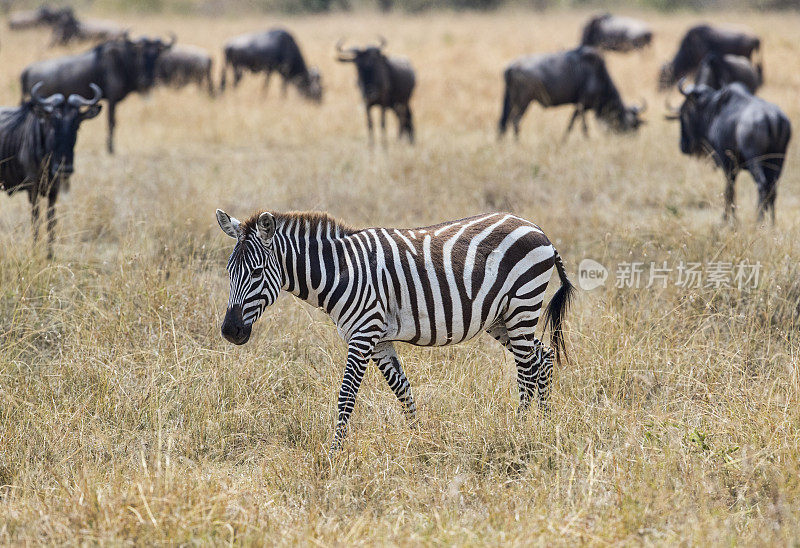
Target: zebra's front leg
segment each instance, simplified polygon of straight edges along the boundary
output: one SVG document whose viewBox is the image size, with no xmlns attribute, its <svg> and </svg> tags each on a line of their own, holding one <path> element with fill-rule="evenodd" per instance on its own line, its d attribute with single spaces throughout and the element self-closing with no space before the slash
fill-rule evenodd
<svg viewBox="0 0 800 548">
<path fill-rule="evenodd" d="M 416 426 L 416 406 L 409 381 L 405 375 L 392 342 L 383 342 L 376 345 L 372 355 L 373 360 L 383 375 L 389 386 L 400 402 L 406 415 L 412 426 Z"/>
<path fill-rule="evenodd" d="M 354 407 L 355 399 L 361 384 L 366 368 L 374 347 L 374 340 L 370 339 L 351 338 L 348 347 L 347 360 L 343 379 L 338 396 L 338 415 L 334 438 L 331 448 L 331 454 L 339 450 L 347 433 L 348 423 Z"/>
</svg>

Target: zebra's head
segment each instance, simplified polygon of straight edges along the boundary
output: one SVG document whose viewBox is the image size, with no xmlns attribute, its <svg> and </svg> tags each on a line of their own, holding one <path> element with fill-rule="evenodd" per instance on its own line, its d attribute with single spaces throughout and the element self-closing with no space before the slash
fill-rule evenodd
<svg viewBox="0 0 800 548">
<path fill-rule="evenodd" d="M 230 295 L 226 314 L 221 329 L 223 337 L 234 344 L 241 345 L 249 340 L 253 323 L 258 319 L 266 307 L 275 302 L 282 284 L 282 275 L 273 240 L 276 230 L 275 218 L 268 212 L 261 213 L 254 222 L 241 223 L 218 208 L 216 215 L 220 227 L 227 235 L 238 240 L 228 263 L 227 268 L 230 278 Z"/>
</svg>

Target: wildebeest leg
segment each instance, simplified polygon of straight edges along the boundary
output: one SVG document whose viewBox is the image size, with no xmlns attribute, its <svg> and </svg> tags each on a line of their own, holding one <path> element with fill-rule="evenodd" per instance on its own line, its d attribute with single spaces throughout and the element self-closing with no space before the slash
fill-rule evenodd
<svg viewBox="0 0 800 548">
<path fill-rule="evenodd" d="M 759 223 L 763 221 L 764 213 L 769 207 L 770 200 L 774 190 L 774 184 L 768 180 L 764 172 L 763 165 L 759 162 L 755 161 L 749 166 L 749 170 L 755 181 L 758 189 L 757 219 Z"/>
<path fill-rule="evenodd" d="M 54 234 L 56 222 L 55 213 L 55 204 L 58 192 L 58 182 L 54 181 L 51 188 L 48 193 L 48 202 L 46 215 L 47 217 L 47 235 L 48 239 L 47 248 L 47 258 L 52 260 L 53 254 L 53 246 L 55 238 Z"/>
<path fill-rule="evenodd" d="M 520 127 L 520 123 L 521 119 L 526 111 L 528 107 L 529 103 L 525 103 L 516 107 L 513 112 L 512 124 L 514 131 L 516 141 L 519 139 Z"/>
<path fill-rule="evenodd" d="M 582 130 L 584 137 L 588 137 L 588 129 L 586 117 L 586 109 L 582 107 L 580 114 L 582 126 Z"/>
<path fill-rule="evenodd" d="M 107 150 L 109 154 L 114 154 L 114 150 L 113 137 L 116 123 L 115 110 L 115 103 L 110 101 L 109 100 L 108 109 L 108 127 L 107 146 Z"/>
<path fill-rule="evenodd" d="M 380 120 L 381 126 L 381 139 L 383 147 L 386 148 L 388 145 L 388 141 L 386 127 L 386 107 L 381 106 L 381 116 Z"/>
<path fill-rule="evenodd" d="M 735 201 L 735 180 L 737 176 L 737 172 L 734 170 L 726 170 L 725 208 L 722 221 L 727 222 L 730 220 L 735 223 L 736 222 Z"/>
<path fill-rule="evenodd" d="M 404 127 L 410 144 L 414 144 L 414 131 L 412 113 L 410 106 L 407 104 L 403 106 L 405 115 L 404 120 Z"/>
<path fill-rule="evenodd" d="M 35 189 L 33 190 L 29 190 L 29 199 L 31 206 L 31 212 L 33 235 L 33 241 L 34 245 L 38 242 L 39 224 L 39 197 L 38 193 Z"/>
<path fill-rule="evenodd" d="M 214 97 L 215 93 L 213 81 L 212 76 L 212 67 L 210 63 L 206 69 L 205 76 L 205 81 L 206 79 L 208 93 L 210 97 Z"/>
<path fill-rule="evenodd" d="M 224 92 L 226 86 L 227 74 L 229 67 L 229 62 L 225 61 L 222 66 L 220 77 L 220 82 L 219 89 L 221 93 Z"/>
<path fill-rule="evenodd" d="M 368 137 L 369 145 L 372 146 L 374 145 L 373 124 L 371 116 L 370 107 L 368 104 L 366 107 L 366 116 L 368 133 Z"/>
<path fill-rule="evenodd" d="M 240 80 L 242 79 L 243 71 L 240 67 L 234 65 L 233 70 L 233 74 L 234 78 L 233 83 L 234 88 L 236 88 L 239 84 Z"/>
<path fill-rule="evenodd" d="M 562 139 L 562 142 L 565 142 L 570 134 L 576 120 L 581 113 L 581 107 L 576 107 L 571 117 Z"/>
</svg>

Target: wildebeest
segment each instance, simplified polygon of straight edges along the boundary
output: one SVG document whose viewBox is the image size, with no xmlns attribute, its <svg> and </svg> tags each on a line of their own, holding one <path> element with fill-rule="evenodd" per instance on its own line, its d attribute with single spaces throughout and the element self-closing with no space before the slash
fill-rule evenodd
<svg viewBox="0 0 800 548">
<path fill-rule="evenodd" d="M 791 136 L 791 125 L 785 114 L 775 105 L 753 95 L 740 83 L 729 84 L 718 90 L 703 85 L 684 88 L 684 78 L 678 86 L 685 98 L 678 115 L 668 116 L 669 119 L 679 119 L 681 128 L 680 147 L 683 154 L 702 156 L 710 153 L 717 165 L 724 170 L 726 182 L 724 220 L 735 219 L 735 197 L 734 184 L 739 170 L 743 167 L 750 172 L 758 188 L 758 220 L 762 220 L 765 211 L 770 210 L 773 224 L 775 220 L 776 183 L 781 173 L 789 140 Z"/>
<path fill-rule="evenodd" d="M 644 103 L 640 106 L 626 106 L 622 101 L 620 95 L 609 74 L 602 56 L 594 48 L 580 47 L 573 50 L 555 53 L 526 56 L 518 59 L 509 64 L 504 73 L 505 83 L 505 92 L 501 117 L 499 123 L 499 137 L 503 136 L 510 121 L 518 138 L 520 121 L 530 103 L 537 100 L 544 108 L 567 104 L 575 104 L 575 110 L 567 127 L 564 137 L 568 135 L 576 120 L 580 115 L 584 134 L 588 134 L 585 116 L 586 110 L 593 110 L 598 120 L 614 131 L 625 132 L 636 130 L 643 122 L 638 115 L 647 107 Z"/>
<path fill-rule="evenodd" d="M 107 144 L 108 152 L 113 154 L 113 134 L 116 122 L 115 117 L 116 104 L 132 92 L 146 92 L 153 86 L 156 60 L 161 53 L 171 48 L 175 41 L 174 35 L 167 44 L 160 39 L 142 38 L 131 40 L 126 35 L 119 39 L 108 41 L 97 46 L 84 53 L 37 62 L 30 65 L 23 70 L 21 77 L 21 85 L 24 99 L 31 89 L 33 84 L 40 81 L 45 82 L 41 92 L 48 93 L 75 94 L 88 95 L 90 83 L 96 83 L 103 91 L 103 99 L 108 100 L 108 133 Z"/>
<path fill-rule="evenodd" d="M 155 73 L 157 83 L 177 87 L 182 87 L 191 83 L 195 83 L 201 87 L 205 86 L 209 95 L 214 96 L 214 86 L 212 78 L 212 58 L 206 50 L 195 46 L 177 45 L 171 49 L 162 53 L 157 59 Z"/>
<path fill-rule="evenodd" d="M 695 85 L 706 85 L 715 89 L 719 89 L 728 84 L 735 82 L 740 82 L 753 94 L 763 83 L 763 71 L 760 63 L 753 65 L 745 56 L 729 55 L 720 56 L 714 53 L 709 53 L 702 61 L 695 77 Z"/>
<path fill-rule="evenodd" d="M 358 75 L 358 84 L 365 104 L 367 124 L 370 145 L 374 142 L 371 109 L 375 105 L 381 108 L 381 126 L 384 144 L 386 140 L 386 109 L 392 109 L 398 118 L 400 139 L 405 133 L 410 143 L 414 143 L 414 130 L 412 114 L 409 102 L 416 83 L 415 73 L 409 61 L 402 58 L 385 56 L 384 50 L 387 41 L 381 37 L 379 44 L 362 48 L 351 47 L 346 50 L 343 49 L 343 40 L 339 40 L 336 46 L 339 62 L 354 62 Z"/>
<path fill-rule="evenodd" d="M 20 11 L 12 13 L 8 22 L 10 30 L 20 30 L 53 25 L 60 17 L 64 13 L 71 12 L 71 8 L 67 7 L 61 8 L 52 8 L 46 5 L 44 5 L 35 10 L 27 11 Z"/>
<path fill-rule="evenodd" d="M 126 30 L 111 21 L 91 20 L 78 20 L 71 8 L 65 8 L 59 16 L 52 22 L 53 34 L 50 45 L 66 45 L 74 41 L 78 42 L 85 41 L 101 42 L 122 37 Z"/>
<path fill-rule="evenodd" d="M 616 51 L 625 52 L 646 47 L 651 43 L 653 34 L 651 28 L 645 23 L 639 20 L 627 17 L 615 16 L 609 13 L 605 13 L 591 18 L 583 28 L 581 39 L 581 45 Z"/>
<path fill-rule="evenodd" d="M 304 98 L 321 103 L 323 93 L 319 69 L 308 67 L 297 43 L 289 32 L 279 27 L 266 31 L 239 36 L 228 41 L 224 47 L 224 61 L 220 82 L 220 91 L 224 91 L 226 84 L 226 74 L 231 69 L 233 73 L 233 85 L 237 87 L 245 69 L 254 73 L 265 72 L 264 89 L 268 86 L 272 72 L 278 72 L 283 78 L 282 89 L 285 97 L 288 84 L 293 84 Z"/>
<path fill-rule="evenodd" d="M 39 201 L 41 197 L 47 197 L 48 257 L 52 256 L 55 221 L 55 202 L 62 185 L 67 185 L 74 166 L 74 148 L 79 127 L 82 121 L 96 116 L 102 108 L 97 104 L 103 92 L 94 84 L 89 84 L 94 96 L 88 99 L 73 93 L 66 100 L 60 92 L 43 99 L 38 92 L 44 85 L 39 81 L 31 91 L 31 99 L 22 103 L 19 107 L 0 108 L 0 187 L 10 194 L 23 190 L 27 190 L 31 206 L 34 242 L 38 239 Z"/>
<path fill-rule="evenodd" d="M 659 78 L 659 86 L 661 90 L 668 89 L 683 77 L 695 71 L 705 56 L 710 53 L 721 55 L 729 54 L 743 56 L 749 59 L 760 49 L 760 38 L 743 32 L 725 29 L 715 28 L 708 25 L 699 25 L 689 29 L 682 40 L 673 60 L 662 66 Z"/>
</svg>

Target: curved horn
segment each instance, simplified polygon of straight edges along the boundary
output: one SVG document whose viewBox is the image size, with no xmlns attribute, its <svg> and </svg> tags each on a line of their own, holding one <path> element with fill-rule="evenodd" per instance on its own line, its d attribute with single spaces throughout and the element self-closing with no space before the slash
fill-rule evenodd
<svg viewBox="0 0 800 548">
<path fill-rule="evenodd" d="M 42 81 L 36 83 L 31 90 L 31 97 L 34 102 L 43 106 L 51 108 L 64 101 L 64 97 L 61 93 L 57 93 L 45 98 L 41 97 L 38 92 L 43 85 Z"/>
<path fill-rule="evenodd" d="M 682 95 L 687 96 L 691 93 L 692 89 L 691 88 L 687 90 L 685 87 L 686 77 L 682 77 L 684 78 L 681 78 L 677 85 L 678 89 Z"/>
<path fill-rule="evenodd" d="M 102 97 L 102 91 L 100 87 L 93 83 L 89 84 L 95 96 L 91 99 L 87 99 L 78 94 L 71 94 L 68 98 L 68 104 L 75 107 L 90 106 L 96 105 Z"/>
<path fill-rule="evenodd" d="M 641 104 L 638 108 L 638 112 L 639 114 L 643 113 L 647 110 L 648 106 L 648 104 L 645 98 L 643 97 L 642 96 Z"/>
<path fill-rule="evenodd" d="M 381 35 L 378 35 L 379 43 L 377 47 L 382 50 L 387 45 L 387 41 L 385 37 Z"/>
<path fill-rule="evenodd" d="M 343 49 L 343 45 L 345 42 L 345 37 L 339 39 L 336 43 L 336 50 L 338 54 L 338 60 L 341 62 L 349 62 L 353 61 L 357 53 L 355 48 L 348 48 L 347 50 Z"/>
<path fill-rule="evenodd" d="M 346 52 L 342 49 L 344 44 L 346 39 L 343 37 L 338 40 L 337 41 L 335 47 L 337 52 L 340 53 L 344 53 Z"/>
<path fill-rule="evenodd" d="M 175 33 L 171 31 L 168 34 L 170 40 L 169 43 L 165 44 L 165 48 L 170 48 L 175 45 L 177 41 L 177 37 Z"/>
</svg>

